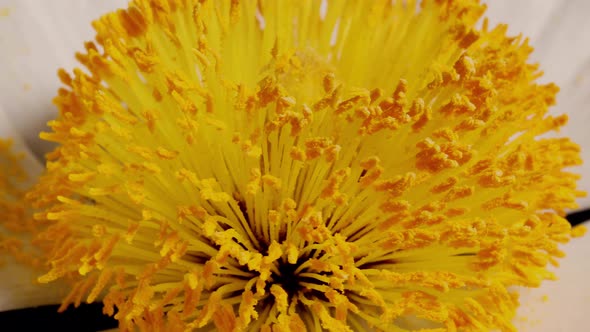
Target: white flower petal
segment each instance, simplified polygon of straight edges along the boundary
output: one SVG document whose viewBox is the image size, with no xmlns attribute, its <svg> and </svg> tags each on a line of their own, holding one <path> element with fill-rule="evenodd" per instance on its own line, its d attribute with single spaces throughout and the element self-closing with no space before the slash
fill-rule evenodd
<svg viewBox="0 0 590 332">
<path fill-rule="evenodd" d="M 590 32 L 590 21 L 587 16 L 590 15 L 590 2 L 586 0 L 570 0 L 562 1 L 551 13 L 550 19 L 546 23 L 538 36 L 532 43 L 536 50 L 533 56 L 533 60 L 538 61 L 542 66 L 547 78 L 561 86 L 564 86 L 577 76 L 582 64 L 590 59 L 590 44 L 588 41 L 588 35 Z"/>
<path fill-rule="evenodd" d="M 508 32 L 512 35 L 522 34 L 535 43 L 555 12 L 567 0 L 489 0 L 484 2 L 488 8 L 485 15 L 489 18 L 489 21 L 492 26 L 502 23 L 509 23 Z"/>
<path fill-rule="evenodd" d="M 520 332 L 566 332 L 587 330 L 583 327 L 588 326 L 588 308 L 590 308 L 590 283 L 587 278 L 590 274 L 590 264 L 587 263 L 590 252 L 590 236 L 574 239 L 563 248 L 567 256 L 560 261 L 560 266 L 556 271 L 559 281 L 546 281 L 539 289 L 529 289 L 522 292 L 522 303 L 515 323 Z"/>
<path fill-rule="evenodd" d="M 7 259 L 3 266 L 0 269 L 0 280 L 2 280 L 2 287 L 0 287 L 0 311 L 4 311 L 54 304 L 59 304 L 63 298 L 68 294 L 68 288 L 61 282 L 57 282 L 50 284 L 37 284 L 36 280 L 39 276 L 39 272 L 29 268 L 21 264 L 14 263 Z"/>
<path fill-rule="evenodd" d="M 92 39 L 94 35 L 90 22 L 104 13 L 126 5 L 127 0 L 53 0 L 49 1 L 29 0 L 0 0 L 0 6 L 8 15 L 0 18 L 0 103 L 12 120 L 17 130 L 22 133 L 25 141 L 38 156 L 49 149 L 50 143 L 39 140 L 38 133 L 46 130 L 46 122 L 56 116 L 56 109 L 51 102 L 61 84 L 56 76 L 57 69 L 62 67 L 71 69 L 77 65 L 74 56 L 75 51 L 82 50 L 84 41 Z"/>
</svg>

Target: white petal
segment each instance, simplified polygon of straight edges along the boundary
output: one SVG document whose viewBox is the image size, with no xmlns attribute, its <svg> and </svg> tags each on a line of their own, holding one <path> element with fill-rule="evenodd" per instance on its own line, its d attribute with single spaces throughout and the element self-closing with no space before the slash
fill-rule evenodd
<svg viewBox="0 0 590 332">
<path fill-rule="evenodd" d="M 533 60 L 538 61 L 542 66 L 547 78 L 561 86 L 565 86 L 577 76 L 583 64 L 590 59 L 590 44 L 588 41 L 588 35 L 590 32 L 590 21 L 588 17 L 590 14 L 590 2 L 586 0 L 569 0 L 567 1 L 561 1 L 559 5 L 552 11 L 549 19 L 537 37 L 531 43 L 538 50 L 534 53 Z"/>
<path fill-rule="evenodd" d="M 590 283 L 587 278 L 590 274 L 590 264 L 588 264 L 588 256 L 590 252 L 590 236 L 574 239 L 563 248 L 567 255 L 564 259 L 560 260 L 560 266 L 556 271 L 559 281 L 545 281 L 541 288 L 522 291 L 522 305 L 519 310 L 515 323 L 519 331 L 528 332 L 565 332 L 586 330 L 590 305 Z"/>
<path fill-rule="evenodd" d="M 538 40 L 539 36 L 546 27 L 548 22 L 554 13 L 566 0 L 489 0 L 484 2 L 488 8 L 485 15 L 489 18 L 490 24 L 494 26 L 501 23 L 505 24 L 509 24 L 508 29 L 509 34 L 514 35 L 522 34 L 528 38 L 534 43 Z"/>
<path fill-rule="evenodd" d="M 5 311 L 17 309 L 34 307 L 43 305 L 60 304 L 62 299 L 68 294 L 68 288 L 61 282 L 56 282 L 49 284 L 37 284 L 36 280 L 40 275 L 39 271 L 34 270 L 7 259 L 0 269 L 0 280 L 2 280 L 2 287 L 0 287 L 0 311 Z"/>
<path fill-rule="evenodd" d="M 127 0 L 53 0 L 49 1 L 29 0 L 0 0 L 0 6 L 8 15 L 0 18 L 0 103 L 12 120 L 17 130 L 23 133 L 25 141 L 38 156 L 48 150 L 49 144 L 38 139 L 38 132 L 47 130 L 45 125 L 48 120 L 54 118 L 57 112 L 51 101 L 56 94 L 60 84 L 56 74 L 58 68 L 71 69 L 77 65 L 74 56 L 75 51 L 82 50 L 84 41 L 93 39 L 94 35 L 90 22 L 104 13 L 126 5 Z"/>
</svg>

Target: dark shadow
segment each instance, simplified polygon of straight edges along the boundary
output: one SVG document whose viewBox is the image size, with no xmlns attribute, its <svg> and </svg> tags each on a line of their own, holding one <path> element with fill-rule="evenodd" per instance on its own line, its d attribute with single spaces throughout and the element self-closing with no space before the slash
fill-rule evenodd
<svg viewBox="0 0 590 332">
<path fill-rule="evenodd" d="M 0 312 L 0 326 L 20 331 L 71 331 L 82 332 L 99 331 L 118 327 L 117 321 L 113 318 L 102 314 L 103 303 L 93 303 L 91 304 L 81 304 L 77 309 L 71 306 L 65 311 L 61 313 L 57 312 L 59 305 L 55 305 L 45 306 Z"/>
</svg>

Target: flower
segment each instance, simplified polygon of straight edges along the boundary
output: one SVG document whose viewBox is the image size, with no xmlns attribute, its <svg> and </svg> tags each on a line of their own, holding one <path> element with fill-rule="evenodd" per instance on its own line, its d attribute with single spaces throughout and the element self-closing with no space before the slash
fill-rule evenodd
<svg viewBox="0 0 590 332">
<path fill-rule="evenodd" d="M 63 276 L 80 279 L 64 305 L 86 298 L 91 302 L 105 286 L 110 286 L 104 303 L 123 325 L 166 324 L 198 327 L 213 324 L 218 328 L 273 326 L 277 328 L 371 326 L 388 330 L 410 314 L 452 329 L 510 328 L 517 298 L 505 288 L 511 285 L 538 286 L 541 280 L 553 276 L 544 267 L 562 254 L 555 245 L 569 238 L 569 226 L 559 215 L 574 205 L 576 177 L 561 168 L 579 163 L 577 147 L 565 139 L 535 140 L 536 136 L 562 125 L 564 117 L 546 117 L 547 106 L 552 103 L 556 86 L 535 84 L 537 69 L 525 63 L 530 49 L 520 41 L 504 37 L 504 28 L 472 30 L 482 8 L 473 2 L 427 2 L 420 14 L 412 18 L 413 6 L 372 7 L 366 1 L 328 8 L 323 18 L 308 13 L 320 13 L 319 2 L 306 8 L 291 2 L 280 10 L 272 7 L 278 3 L 204 3 L 196 10 L 183 1 L 169 8 L 138 1 L 135 6 L 96 22 L 98 45 L 87 43 L 87 53 L 78 57 L 91 73 L 59 74 L 67 88 L 55 99 L 62 114 L 45 137 L 61 144 L 49 157 L 48 171 L 31 195 L 49 226 L 41 237 L 49 241 L 52 269 L 40 279 L 44 283 Z M 279 24 L 296 18 L 297 34 Z M 395 27 L 408 34 L 386 33 Z"/>
</svg>

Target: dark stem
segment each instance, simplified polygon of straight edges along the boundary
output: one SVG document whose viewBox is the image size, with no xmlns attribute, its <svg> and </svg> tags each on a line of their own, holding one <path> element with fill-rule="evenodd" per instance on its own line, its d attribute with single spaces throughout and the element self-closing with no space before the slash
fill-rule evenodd
<svg viewBox="0 0 590 332">
<path fill-rule="evenodd" d="M 569 221 L 572 226 L 575 226 L 590 220 L 590 209 L 587 209 L 583 210 L 571 213 L 566 216 L 567 220 Z"/>
</svg>

